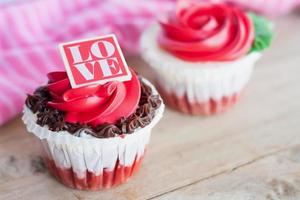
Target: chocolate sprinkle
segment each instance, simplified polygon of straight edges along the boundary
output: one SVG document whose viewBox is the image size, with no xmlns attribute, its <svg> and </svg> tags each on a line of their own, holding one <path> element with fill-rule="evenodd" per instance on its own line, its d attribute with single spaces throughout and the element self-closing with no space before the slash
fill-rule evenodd
<svg viewBox="0 0 300 200">
<path fill-rule="evenodd" d="M 53 100 L 48 90 L 45 86 L 37 88 L 33 94 L 34 95 L 27 95 L 26 104 L 29 109 L 34 113 L 37 114 L 37 123 L 41 126 L 48 126 L 49 130 L 58 132 L 59 131 L 67 131 L 71 134 L 75 135 L 74 134 L 81 130 L 84 130 L 84 132 L 98 138 L 107 138 L 114 137 L 118 135 L 127 134 L 133 133 L 136 129 L 144 127 L 151 123 L 155 115 L 155 111 L 159 108 L 162 102 L 158 95 L 153 95 L 151 87 L 150 87 L 140 80 L 141 84 L 141 95 L 138 107 L 134 113 L 127 118 L 122 118 L 115 124 L 101 124 L 95 127 L 92 127 L 86 124 L 73 123 L 69 123 L 64 120 L 65 113 L 54 108 L 48 106 L 47 102 Z"/>
</svg>

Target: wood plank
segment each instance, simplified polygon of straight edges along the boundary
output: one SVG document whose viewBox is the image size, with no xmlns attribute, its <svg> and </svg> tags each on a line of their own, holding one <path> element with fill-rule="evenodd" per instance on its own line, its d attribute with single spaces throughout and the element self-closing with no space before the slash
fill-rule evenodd
<svg viewBox="0 0 300 200">
<path fill-rule="evenodd" d="M 178 199 L 191 200 L 234 200 L 232 199 L 241 200 L 296 200 L 300 198 L 300 147 L 299 145 L 274 155 L 263 158 L 232 171 L 226 172 L 220 176 L 211 178 L 207 180 L 202 181 L 156 198 L 158 200 L 174 200 Z"/>
<path fill-rule="evenodd" d="M 164 118 L 158 126 L 154 129 L 148 153 L 139 174 L 126 184 L 116 188 L 102 192 L 85 192 L 68 189 L 58 183 L 45 172 L 35 172 L 31 162 L 32 158 L 38 158 L 38 146 L 33 136 L 27 134 L 19 118 L 0 128 L 0 170 L 0 199 L 18 199 L 17 197 L 24 199 L 43 199 L 47 200 L 66 199 L 148 199 L 191 184 L 203 179 L 221 174 L 244 165 L 257 159 L 285 150 L 289 147 L 300 143 L 300 101 L 300 92 L 299 87 L 300 81 L 299 54 L 300 30 L 296 30 L 300 25 L 300 19 L 292 15 L 279 21 L 277 25 L 278 34 L 273 46 L 265 55 L 256 67 L 253 77 L 242 98 L 232 111 L 225 114 L 209 118 L 193 117 L 183 115 L 170 110 L 166 111 Z M 133 65 L 138 66 L 137 70 L 148 77 L 153 77 L 146 64 L 136 57 L 128 61 Z M 16 172 L 7 170 L 11 156 L 14 156 Z M 284 42 L 281 38 L 287 38 Z"/>
</svg>

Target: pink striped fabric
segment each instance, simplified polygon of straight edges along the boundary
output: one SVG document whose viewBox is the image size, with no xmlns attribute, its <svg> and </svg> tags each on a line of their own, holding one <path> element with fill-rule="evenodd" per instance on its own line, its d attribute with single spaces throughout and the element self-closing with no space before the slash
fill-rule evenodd
<svg viewBox="0 0 300 200">
<path fill-rule="evenodd" d="M 252 10 L 264 15 L 271 17 L 274 17 L 282 15 L 287 13 L 300 4 L 300 0 L 209 0 L 207 1 L 214 2 L 227 2 L 239 5 L 250 10 Z"/>
<path fill-rule="evenodd" d="M 138 39 L 140 34 L 151 21 L 159 14 L 171 9 L 174 3 L 170 0 L 163 1 L 157 0 L 147 1 L 143 0 L 58 0 L 26 0 L 21 1 L 14 1 L 8 4 L 0 5 L 0 111 L 0 125 L 20 113 L 27 93 L 31 93 L 37 86 L 46 82 L 46 72 L 64 68 L 58 52 L 57 43 L 95 36 L 108 33 L 115 33 L 117 36 L 123 49 L 130 53 L 138 53 Z"/>
<path fill-rule="evenodd" d="M 147 25 L 149 25 L 155 17 L 171 9 L 174 5 L 175 0 L 61 0 L 5 0 L 13 2 L 5 4 L 0 4 L 0 118 L 0 125 L 13 117 L 21 111 L 25 99 L 26 93 L 31 93 L 33 89 L 46 81 L 46 73 L 53 70 L 63 69 L 63 65 L 58 54 L 57 43 L 83 38 L 91 37 L 108 33 L 116 33 L 123 49 L 128 53 L 136 53 L 139 51 L 138 44 L 138 38 Z M 231 2 L 256 11 L 272 16 L 286 13 L 300 3 L 300 0 L 201 0 L 203 1 L 226 2 Z"/>
</svg>

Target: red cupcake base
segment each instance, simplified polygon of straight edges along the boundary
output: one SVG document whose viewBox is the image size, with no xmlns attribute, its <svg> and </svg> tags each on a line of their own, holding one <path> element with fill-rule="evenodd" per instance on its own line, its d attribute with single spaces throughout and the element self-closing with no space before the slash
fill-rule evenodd
<svg viewBox="0 0 300 200">
<path fill-rule="evenodd" d="M 217 101 L 212 99 L 209 100 L 205 102 L 199 103 L 195 102 L 193 103 L 189 102 L 187 97 L 185 94 L 184 96 L 180 98 L 178 97 L 173 93 L 168 92 L 161 87 L 159 87 L 159 91 L 165 103 L 171 108 L 184 113 L 192 115 L 201 115 L 208 116 L 225 112 L 226 111 L 230 108 L 236 103 L 238 98 L 240 95 L 240 93 L 236 93 L 228 97 L 224 97 Z"/>
<path fill-rule="evenodd" d="M 93 190 L 95 191 L 103 189 L 107 189 L 121 184 L 128 181 L 128 179 L 138 171 L 141 165 L 143 159 L 142 155 L 141 157 L 135 160 L 131 166 L 127 166 L 121 165 L 118 160 L 113 171 L 111 171 L 104 169 L 102 174 L 96 176 L 93 172 L 86 171 L 86 176 L 83 178 L 79 178 L 74 171 L 70 168 L 62 168 L 56 165 L 54 161 L 46 158 L 46 162 L 49 170 L 56 178 L 58 180 L 65 185 L 72 188 L 83 190 Z"/>
</svg>

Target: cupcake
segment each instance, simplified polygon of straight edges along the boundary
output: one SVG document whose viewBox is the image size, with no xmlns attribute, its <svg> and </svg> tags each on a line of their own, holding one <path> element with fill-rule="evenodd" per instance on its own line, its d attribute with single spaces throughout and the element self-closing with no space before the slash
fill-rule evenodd
<svg viewBox="0 0 300 200">
<path fill-rule="evenodd" d="M 95 84 L 72 89 L 66 72 L 52 72 L 48 74 L 49 83 L 36 89 L 32 95 L 28 95 L 24 108 L 23 120 L 27 127 L 27 130 L 32 133 L 42 142 L 43 156 L 51 173 L 61 182 L 65 185 L 72 188 L 87 190 L 98 190 L 118 185 L 125 182 L 134 174 L 139 170 L 142 161 L 144 157 L 151 133 L 151 129 L 155 126 L 162 116 L 164 110 L 164 106 L 161 99 L 156 90 L 150 82 L 143 78 L 136 75 L 134 71 L 130 69 L 132 76 L 131 80 L 123 82 L 107 82 L 105 85 Z"/>
<path fill-rule="evenodd" d="M 233 6 L 223 4 L 201 3 L 179 3 L 176 10 L 163 19 L 153 25 L 145 31 L 141 39 L 142 53 L 143 58 L 154 70 L 156 74 L 156 80 L 160 93 L 165 101 L 170 107 L 187 114 L 198 115 L 210 115 L 223 112 L 229 109 L 237 100 L 250 78 L 255 63 L 261 56 L 262 51 L 270 45 L 272 36 L 272 27 L 270 22 L 264 18 L 251 13 L 246 13 Z"/>
</svg>

